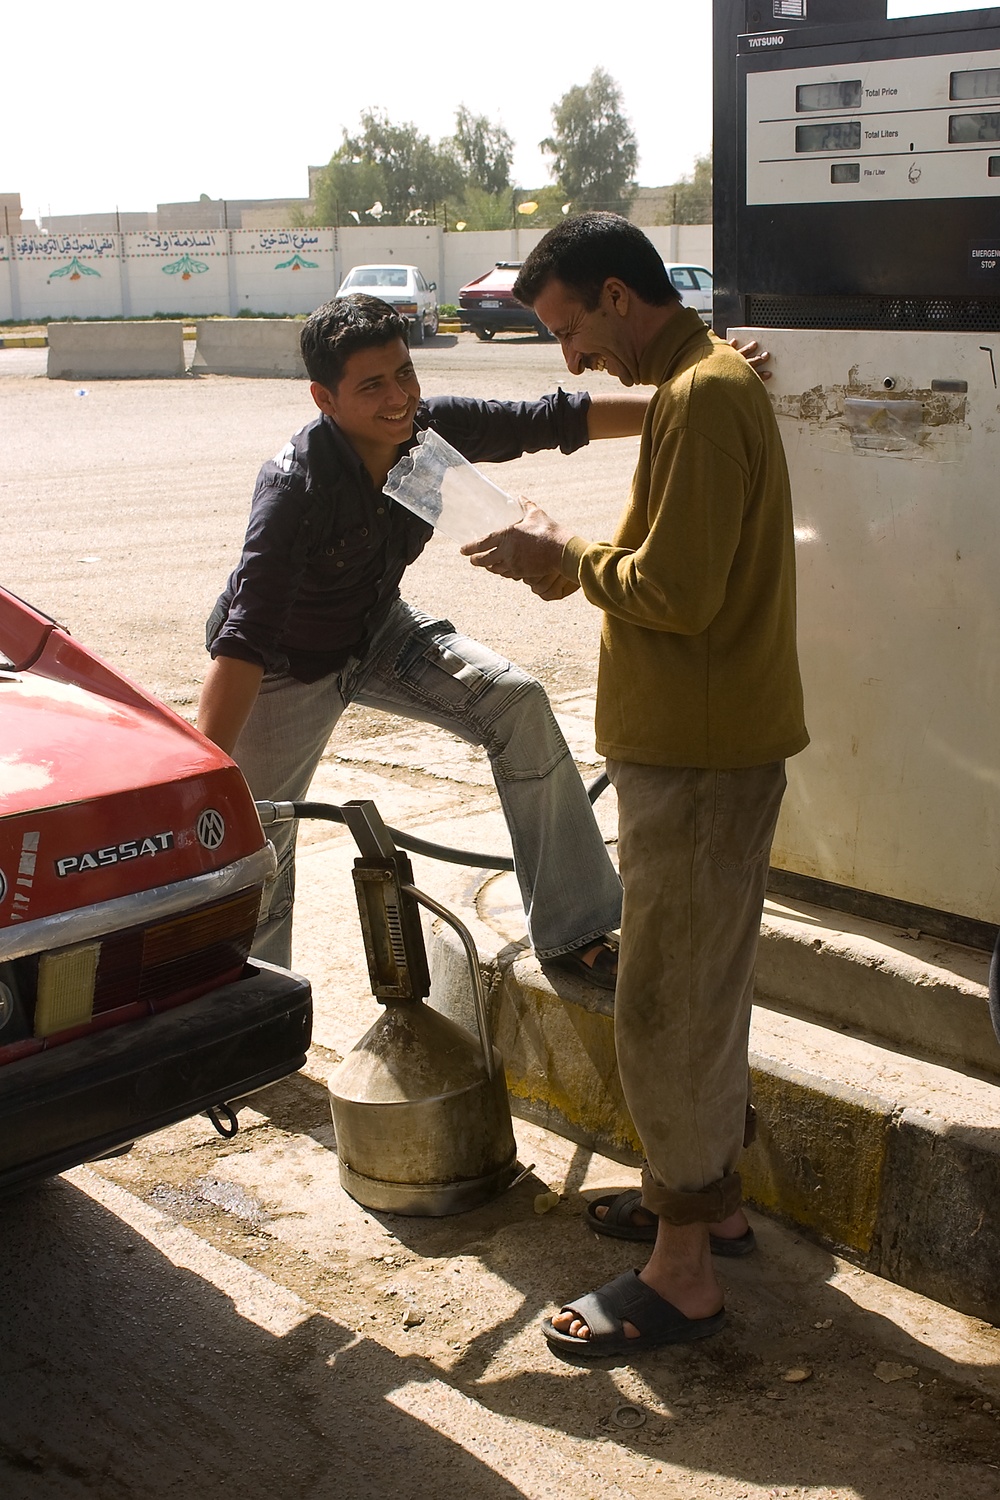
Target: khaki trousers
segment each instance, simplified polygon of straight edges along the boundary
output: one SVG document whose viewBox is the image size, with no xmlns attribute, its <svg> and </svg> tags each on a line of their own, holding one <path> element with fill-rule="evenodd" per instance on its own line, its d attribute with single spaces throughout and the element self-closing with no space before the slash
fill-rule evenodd
<svg viewBox="0 0 1000 1500">
<path fill-rule="evenodd" d="M 619 861 L 624 893 L 621 948 L 615 1007 L 616 1051 L 624 1095 L 644 1149 L 643 1207 L 672 1223 L 720 1222 L 736 1210 L 742 1196 L 737 1164 L 743 1145 L 748 1103 L 748 1040 L 755 961 L 770 849 L 785 784 L 784 762 L 736 770 L 677 768 L 608 761 L 608 771 L 619 801 Z"/>
</svg>

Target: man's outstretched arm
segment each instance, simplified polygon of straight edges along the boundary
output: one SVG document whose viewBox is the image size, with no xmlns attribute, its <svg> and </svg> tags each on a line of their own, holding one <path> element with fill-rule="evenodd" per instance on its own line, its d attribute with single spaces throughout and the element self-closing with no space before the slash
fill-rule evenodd
<svg viewBox="0 0 1000 1500">
<path fill-rule="evenodd" d="M 621 394 L 592 394 L 587 416 L 588 437 L 590 441 L 607 438 L 635 436 L 640 434 L 651 394 L 622 395 Z"/>
<path fill-rule="evenodd" d="M 256 701 L 263 675 L 263 667 L 241 658 L 220 656 L 211 661 L 207 671 L 199 702 L 197 728 L 209 739 L 230 755 Z"/>
</svg>

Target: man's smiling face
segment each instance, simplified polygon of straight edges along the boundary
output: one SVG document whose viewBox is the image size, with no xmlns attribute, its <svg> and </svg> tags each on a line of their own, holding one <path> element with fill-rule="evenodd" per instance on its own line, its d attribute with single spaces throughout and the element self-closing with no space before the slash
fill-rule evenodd
<svg viewBox="0 0 1000 1500">
<path fill-rule="evenodd" d="M 396 447 L 412 438 L 414 417 L 420 396 L 419 382 L 407 348 L 402 339 L 395 339 L 386 344 L 360 350 L 347 357 L 341 379 L 334 390 L 315 383 L 311 386 L 313 398 L 320 410 L 329 415 L 356 449 L 363 451 L 372 447 Z"/>
<path fill-rule="evenodd" d="M 626 357 L 629 349 L 625 319 L 629 290 L 612 278 L 603 285 L 596 309 L 589 312 L 578 294 L 553 276 L 535 298 L 532 309 L 560 343 L 567 367 L 576 376 L 589 369 L 606 371 L 628 387 L 635 383 L 635 375 Z"/>
</svg>

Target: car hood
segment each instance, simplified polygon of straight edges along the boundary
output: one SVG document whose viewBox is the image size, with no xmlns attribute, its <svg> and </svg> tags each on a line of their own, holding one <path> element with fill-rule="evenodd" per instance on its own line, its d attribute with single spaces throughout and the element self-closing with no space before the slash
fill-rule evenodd
<svg viewBox="0 0 1000 1500">
<path fill-rule="evenodd" d="M 155 713 L 99 695 L 81 686 L 34 673 L 5 673 L 0 679 L 0 816 L 51 804 L 79 801 L 163 783 L 215 768 L 220 757 L 197 736 Z"/>
<path fill-rule="evenodd" d="M 0 669 L 0 927 L 167 884 L 234 863 L 264 847 L 264 837 L 245 782 L 232 761 L 181 718 L 85 650 L 49 620 L 36 630 L 29 610 L 0 590 L 0 647 L 10 664 Z M 13 664 L 26 643 L 37 656 L 28 667 Z"/>
<path fill-rule="evenodd" d="M 513 299 L 513 287 L 517 273 L 503 272 L 489 273 L 460 288 L 459 296 L 472 292 L 494 297 Z"/>
</svg>

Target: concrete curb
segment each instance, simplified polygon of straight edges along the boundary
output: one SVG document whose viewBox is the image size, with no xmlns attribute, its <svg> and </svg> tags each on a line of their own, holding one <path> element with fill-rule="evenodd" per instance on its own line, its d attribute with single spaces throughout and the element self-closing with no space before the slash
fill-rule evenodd
<svg viewBox="0 0 1000 1500">
<path fill-rule="evenodd" d="M 765 908 L 758 956 L 756 989 L 759 1002 L 842 1029 L 857 1029 L 906 1052 L 1000 1082 L 1000 1052 L 989 1015 L 988 996 L 989 954 L 799 902 L 769 898 Z"/>
<path fill-rule="evenodd" d="M 749 1056 L 760 1131 L 740 1165 L 748 1201 L 807 1230 L 872 1272 L 975 1317 L 1000 1323 L 1000 1087 L 804 1019 L 757 1006 Z M 482 920 L 483 891 L 472 882 L 459 897 L 459 911 L 476 940 L 487 985 L 493 1034 L 504 1056 L 513 1113 L 615 1160 L 637 1165 L 640 1148 L 621 1093 L 614 1056 L 613 997 L 564 975 L 552 982 L 522 943 L 498 943 L 496 930 Z M 451 930 L 437 921 L 429 926 L 433 1005 L 472 1028 L 471 990 L 464 953 Z M 825 945 L 813 946 L 811 923 L 797 955 L 811 955 L 811 967 L 799 969 L 795 990 L 822 989 L 831 960 Z M 838 984 L 859 980 L 863 1005 L 865 976 L 885 972 L 872 965 L 872 954 L 855 933 L 853 968 L 840 973 L 844 950 L 837 950 Z"/>
<path fill-rule="evenodd" d="M 48 336 L 43 334 L 34 335 L 0 335 L 0 350 L 22 348 L 48 348 Z M 440 320 L 438 332 L 444 334 L 456 334 L 468 330 L 468 325 L 452 320 Z M 190 342 L 196 339 L 196 330 L 192 327 L 185 327 L 183 335 L 184 340 Z"/>
</svg>

